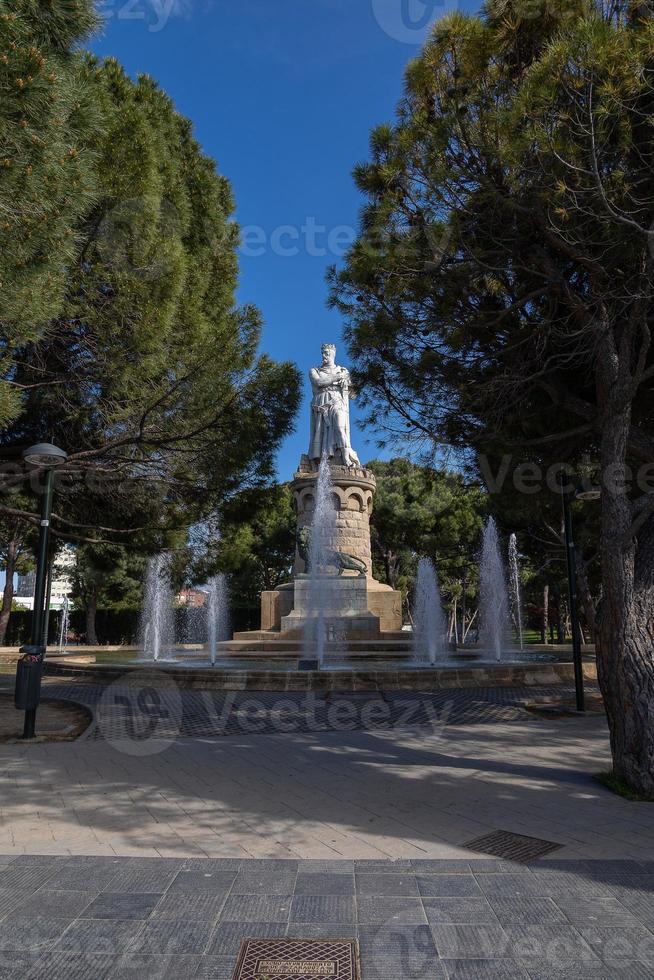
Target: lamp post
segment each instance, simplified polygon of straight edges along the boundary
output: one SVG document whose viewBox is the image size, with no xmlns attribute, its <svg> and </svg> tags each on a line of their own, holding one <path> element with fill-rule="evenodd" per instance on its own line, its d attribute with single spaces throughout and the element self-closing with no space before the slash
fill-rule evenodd
<svg viewBox="0 0 654 980">
<path fill-rule="evenodd" d="M 563 507 L 565 544 L 566 552 L 571 627 L 576 699 L 576 707 L 579 712 L 585 712 L 585 696 L 579 621 L 575 548 L 573 533 L 571 506 L 571 498 L 582 500 L 598 500 L 601 494 L 598 488 L 590 487 L 578 488 L 570 493 L 564 491 L 565 472 L 561 471 L 559 478 Z"/>
<path fill-rule="evenodd" d="M 17 665 L 15 696 L 16 709 L 25 711 L 23 739 L 34 738 L 36 713 L 40 699 L 41 681 L 45 648 L 43 636 L 50 536 L 50 526 L 54 481 L 54 470 L 67 460 L 67 453 L 50 443 L 41 443 L 24 450 L 22 455 L 26 465 L 45 470 L 45 483 L 41 500 L 40 530 L 37 551 L 36 580 L 30 642 L 19 650 L 23 655 Z"/>
</svg>

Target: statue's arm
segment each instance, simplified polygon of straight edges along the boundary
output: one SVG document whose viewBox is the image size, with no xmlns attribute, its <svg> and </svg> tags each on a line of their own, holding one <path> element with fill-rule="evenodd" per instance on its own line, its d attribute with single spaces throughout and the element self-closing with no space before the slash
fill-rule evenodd
<svg viewBox="0 0 654 980">
<path fill-rule="evenodd" d="M 312 368 L 309 373 L 311 383 L 314 390 L 322 388 L 328 387 L 333 383 L 329 378 L 325 378 L 316 368 Z"/>
</svg>

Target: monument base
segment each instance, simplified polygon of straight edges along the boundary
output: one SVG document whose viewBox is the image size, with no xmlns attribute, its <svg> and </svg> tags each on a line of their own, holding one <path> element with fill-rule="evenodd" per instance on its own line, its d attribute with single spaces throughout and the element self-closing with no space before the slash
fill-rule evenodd
<svg viewBox="0 0 654 980">
<path fill-rule="evenodd" d="M 295 578 L 293 608 L 289 614 L 281 618 L 281 632 L 285 634 L 301 633 L 310 621 L 317 619 L 318 613 L 311 610 L 317 605 L 311 594 L 314 589 L 319 593 L 320 616 L 324 617 L 325 628 L 328 640 L 339 640 L 354 637 L 371 639 L 379 635 L 380 629 L 379 617 L 369 611 L 368 596 L 368 579 L 364 576 L 335 576 L 325 575 L 313 582 L 308 576 L 300 574 Z"/>
<path fill-rule="evenodd" d="M 341 589 L 340 597 L 344 602 L 348 596 L 356 605 L 349 608 L 340 607 L 341 612 L 345 617 L 346 623 L 351 622 L 351 616 L 365 613 L 376 621 L 374 628 L 379 633 L 400 631 L 402 627 L 402 606 L 401 593 L 374 579 L 348 576 L 343 576 L 335 581 L 348 584 L 335 587 Z M 295 582 L 287 583 L 273 591 L 263 592 L 261 598 L 261 631 L 285 632 L 289 629 L 297 630 L 300 626 L 300 619 L 306 619 L 307 597 L 306 586 L 300 586 L 299 596 L 296 591 L 297 582 L 307 582 L 307 579 L 299 578 Z M 360 605 L 365 594 L 365 607 Z M 359 583 L 354 588 L 351 583 Z M 352 625 L 352 633 L 357 629 Z"/>
</svg>

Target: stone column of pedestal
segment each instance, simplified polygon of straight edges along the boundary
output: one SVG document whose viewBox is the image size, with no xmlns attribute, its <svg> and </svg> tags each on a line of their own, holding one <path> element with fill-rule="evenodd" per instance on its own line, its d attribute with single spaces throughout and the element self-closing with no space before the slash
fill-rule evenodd
<svg viewBox="0 0 654 980">
<path fill-rule="evenodd" d="M 348 467 L 330 462 L 330 472 L 336 508 L 335 534 L 329 544 L 333 550 L 354 556 L 365 563 L 368 577 L 372 579 L 372 564 L 370 540 L 370 517 L 376 485 L 374 473 L 362 467 Z M 297 529 L 312 525 L 316 490 L 317 473 L 311 466 L 307 457 L 303 456 L 291 486 L 297 515 Z M 305 572 L 304 561 L 296 554 L 294 574 Z"/>
</svg>

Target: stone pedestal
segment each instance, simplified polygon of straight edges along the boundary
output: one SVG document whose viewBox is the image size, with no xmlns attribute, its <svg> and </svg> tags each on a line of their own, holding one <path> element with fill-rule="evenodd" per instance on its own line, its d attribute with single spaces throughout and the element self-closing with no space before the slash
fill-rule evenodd
<svg viewBox="0 0 654 980">
<path fill-rule="evenodd" d="M 318 581 L 322 611 L 327 637 L 336 640 L 349 638 L 373 639 L 380 634 L 380 618 L 369 610 L 368 591 L 368 579 L 364 576 L 349 577 L 333 575 L 324 575 Z M 294 599 L 292 612 L 281 618 L 281 631 L 286 634 L 294 632 L 301 633 L 311 617 L 312 606 L 310 592 L 312 584 L 306 575 L 298 575 L 294 583 Z"/>
<path fill-rule="evenodd" d="M 356 638 L 374 639 L 385 632 L 400 631 L 402 626 L 401 594 L 373 578 L 370 539 L 370 522 L 376 485 L 374 474 L 362 466 L 348 467 L 330 461 L 330 472 L 336 510 L 335 530 L 327 545 L 335 551 L 351 555 L 361 560 L 366 565 L 367 573 L 364 577 L 348 570 L 340 576 L 324 576 L 325 614 L 333 631 Z M 272 592 L 262 593 L 261 629 L 265 631 L 279 631 L 280 635 L 298 636 L 305 625 L 309 609 L 308 581 L 303 560 L 296 551 L 293 581 Z M 292 489 L 298 529 L 312 526 L 316 492 L 317 469 L 304 455 L 292 483 Z"/>
<path fill-rule="evenodd" d="M 362 467 L 348 467 L 330 462 L 329 466 L 336 510 L 335 533 L 326 544 L 335 551 L 352 555 L 365 563 L 368 576 L 372 578 L 372 565 L 370 539 L 370 516 L 372 512 L 376 481 L 373 473 Z M 303 456 L 291 486 L 297 517 L 297 529 L 312 526 L 316 492 L 317 472 L 307 456 Z M 306 572 L 303 560 L 296 554 L 294 574 Z"/>
</svg>

